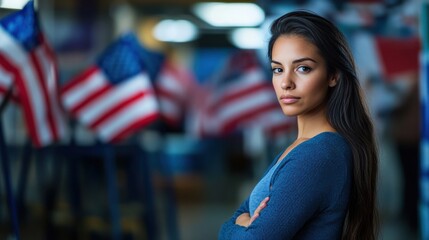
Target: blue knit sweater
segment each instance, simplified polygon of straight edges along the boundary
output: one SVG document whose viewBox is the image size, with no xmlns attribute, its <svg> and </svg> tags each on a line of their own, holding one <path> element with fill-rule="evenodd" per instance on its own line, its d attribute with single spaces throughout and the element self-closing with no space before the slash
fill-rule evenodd
<svg viewBox="0 0 429 240">
<path fill-rule="evenodd" d="M 273 173 L 270 182 L 269 201 L 267 205 L 261 212 L 259 217 L 248 227 L 243 227 L 235 224 L 236 218 L 241 214 L 249 211 L 249 198 L 245 200 L 229 220 L 222 225 L 219 234 L 219 240 L 271 240 L 306 239 L 331 240 L 340 239 L 347 210 L 352 178 L 352 156 L 350 147 L 344 138 L 337 133 L 324 132 L 296 146 L 280 163 Z M 279 155 L 273 162 L 270 168 L 277 162 Z"/>
</svg>

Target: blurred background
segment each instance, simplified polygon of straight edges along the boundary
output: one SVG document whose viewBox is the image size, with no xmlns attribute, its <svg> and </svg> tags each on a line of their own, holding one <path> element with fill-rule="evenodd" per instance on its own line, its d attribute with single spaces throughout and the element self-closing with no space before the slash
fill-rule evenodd
<svg viewBox="0 0 429 240">
<path fill-rule="evenodd" d="M 427 11 L 429 3 L 415 0 L 302 0 L 231 1 L 217 2 L 185 0 L 38 0 L 33 3 L 26 0 L 2 0 L 0 4 L 0 76 L 2 171 L 0 182 L 0 239 L 216 239 L 221 224 L 229 218 L 251 190 L 275 156 L 292 142 L 296 135 L 295 119 L 286 117 L 281 112 L 271 86 L 270 68 L 266 51 L 270 23 L 276 18 L 294 9 L 307 9 L 326 17 L 335 23 L 346 36 L 354 53 L 359 75 L 375 125 L 380 154 L 380 163 L 378 196 L 382 239 L 429 239 L 429 176 L 428 120 L 426 106 L 428 87 L 427 70 Z M 38 84 L 32 84 L 32 76 L 38 80 Z"/>
</svg>

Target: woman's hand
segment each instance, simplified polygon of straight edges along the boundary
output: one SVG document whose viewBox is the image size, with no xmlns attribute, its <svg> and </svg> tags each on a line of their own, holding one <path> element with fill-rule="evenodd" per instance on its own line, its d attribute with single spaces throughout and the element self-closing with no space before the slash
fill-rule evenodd
<svg viewBox="0 0 429 240">
<path fill-rule="evenodd" d="M 252 217 L 251 218 L 249 213 L 243 213 L 237 217 L 236 222 L 236 224 L 242 226 L 247 227 L 255 220 L 259 217 L 261 211 L 267 206 L 267 202 L 269 201 L 269 197 L 266 197 L 260 204 L 255 211 Z"/>
</svg>

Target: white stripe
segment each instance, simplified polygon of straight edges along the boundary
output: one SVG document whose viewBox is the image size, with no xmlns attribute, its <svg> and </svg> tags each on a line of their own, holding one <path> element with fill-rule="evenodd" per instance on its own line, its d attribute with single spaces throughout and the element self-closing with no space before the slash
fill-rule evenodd
<svg viewBox="0 0 429 240">
<path fill-rule="evenodd" d="M 111 138 L 122 132 L 124 129 L 128 128 L 130 124 L 134 123 L 136 120 L 145 118 L 147 116 L 157 112 L 158 106 L 155 97 L 152 95 L 146 95 L 136 102 L 129 105 L 119 112 L 113 117 L 106 121 L 101 124 L 97 130 L 98 133 L 101 139 L 107 141 L 111 140 Z"/>
<path fill-rule="evenodd" d="M 83 109 L 78 114 L 79 119 L 85 124 L 90 124 L 95 121 L 98 117 L 111 110 L 111 106 L 119 103 L 126 99 L 130 96 L 135 94 L 139 92 L 150 90 L 149 80 L 146 74 L 139 74 L 121 84 L 117 85 L 108 92 L 101 97 L 91 102 Z"/>
<path fill-rule="evenodd" d="M 11 87 L 12 83 L 12 75 L 7 72 L 3 68 L 0 64 L 0 86 L 1 86 L 6 89 L 9 89 Z"/>
<path fill-rule="evenodd" d="M 91 95 L 107 85 L 106 76 L 100 71 L 98 71 L 93 74 L 87 79 L 74 86 L 66 92 L 63 93 L 62 96 L 63 103 L 66 109 L 71 109 L 81 102 L 81 100 L 86 98 L 87 96 Z"/>
<path fill-rule="evenodd" d="M 1 51 L 7 56 L 8 60 L 13 62 L 16 67 L 20 68 L 24 79 L 25 83 L 26 90 L 29 96 L 30 105 L 33 111 L 33 118 L 35 122 L 35 130 L 42 144 L 43 143 L 48 142 L 51 137 L 49 129 L 47 125 L 46 116 L 46 109 L 43 100 L 41 87 L 36 77 L 37 75 L 35 70 L 31 63 L 27 53 L 22 47 L 18 45 L 2 27 L 0 27 L 0 47 Z"/>
</svg>

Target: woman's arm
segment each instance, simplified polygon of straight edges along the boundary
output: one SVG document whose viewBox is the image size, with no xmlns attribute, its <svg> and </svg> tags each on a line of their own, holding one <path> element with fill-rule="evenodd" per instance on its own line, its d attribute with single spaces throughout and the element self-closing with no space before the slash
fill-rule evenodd
<svg viewBox="0 0 429 240">
<path fill-rule="evenodd" d="M 249 213 L 247 212 L 243 213 L 236 218 L 235 224 L 245 227 L 247 227 L 252 224 L 252 222 L 256 220 L 257 217 L 259 217 L 261 211 L 267 206 L 267 202 L 269 201 L 269 197 L 264 198 L 262 201 L 251 217 Z"/>
<path fill-rule="evenodd" d="M 223 240 L 237 240 L 268 239 L 272 240 L 279 239 L 285 240 L 293 238 L 296 234 L 313 215 L 318 211 L 321 204 L 325 201 L 324 196 L 328 195 L 333 181 L 337 180 L 338 172 L 342 172 L 333 162 L 322 157 L 315 157 L 313 155 L 296 159 L 289 159 L 277 169 L 277 173 L 274 173 L 269 202 L 254 222 L 247 227 L 237 225 L 232 222 L 222 227 L 219 238 Z M 242 214 L 240 212 L 235 218 Z"/>
</svg>

